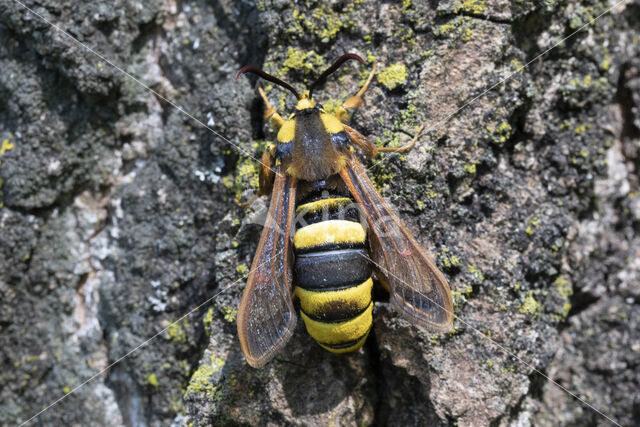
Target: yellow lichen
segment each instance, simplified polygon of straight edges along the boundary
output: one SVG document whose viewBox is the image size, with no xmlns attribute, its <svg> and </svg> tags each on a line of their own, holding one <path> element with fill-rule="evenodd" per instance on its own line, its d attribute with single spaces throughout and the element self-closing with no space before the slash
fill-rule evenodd
<svg viewBox="0 0 640 427">
<path fill-rule="evenodd" d="M 13 149 L 14 148 L 14 144 L 7 139 L 6 139 L 4 140 L 3 140 L 1 145 L 0 146 L 0 155 L 4 154 L 4 153 Z"/>
<path fill-rule="evenodd" d="M 220 308 L 223 313 L 223 317 L 226 322 L 231 323 L 235 322 L 237 318 L 238 309 L 231 307 L 224 306 Z"/>
<path fill-rule="evenodd" d="M 213 311 L 214 313 L 213 307 L 210 307 L 204 316 L 202 322 L 206 333 L 209 334 L 210 330 L 211 323 L 213 322 Z"/>
<path fill-rule="evenodd" d="M 283 63 L 283 66 L 279 74 L 284 75 L 290 68 L 304 74 L 315 74 L 320 69 L 325 69 L 324 58 L 312 50 L 306 51 L 298 48 L 288 47 L 286 54 L 286 58 Z"/>
<path fill-rule="evenodd" d="M 439 257 L 443 264 L 447 268 L 456 267 L 460 264 L 461 260 L 459 256 L 450 253 L 450 249 L 446 247 L 439 252 Z"/>
<path fill-rule="evenodd" d="M 148 384 L 149 384 L 154 387 L 157 387 L 159 383 L 157 377 L 155 373 L 154 373 L 147 375 L 146 379 Z"/>
<path fill-rule="evenodd" d="M 434 191 L 431 189 L 430 189 L 426 191 L 425 195 L 430 199 L 434 199 L 438 197 L 438 193 Z"/>
<path fill-rule="evenodd" d="M 377 77 L 378 81 L 389 90 L 392 90 L 399 86 L 403 85 L 405 83 L 408 76 L 405 64 L 396 63 L 398 64 L 393 64 L 387 67 L 380 72 Z"/>
<path fill-rule="evenodd" d="M 381 191 L 382 193 L 383 188 L 394 179 L 396 175 L 394 173 L 384 172 L 380 172 L 382 173 L 375 174 L 374 177 L 374 184 L 380 193 Z"/>
<path fill-rule="evenodd" d="M 177 321 L 172 323 L 168 326 L 166 330 L 165 339 L 181 344 L 187 342 L 187 335 L 183 325 L 181 325 L 182 322 L 186 322 L 186 320 L 181 321 Z"/>
<path fill-rule="evenodd" d="M 467 271 L 472 274 L 474 278 L 483 281 L 485 277 L 484 276 L 481 270 L 477 268 L 475 264 L 471 264 L 467 266 Z"/>
<path fill-rule="evenodd" d="M 454 13 L 465 12 L 470 14 L 479 15 L 483 14 L 486 9 L 484 0 L 462 0 L 453 10 Z"/>
<path fill-rule="evenodd" d="M 525 298 L 519 309 L 520 313 L 533 315 L 535 317 L 540 313 L 541 309 L 540 305 L 533 296 L 533 291 L 529 291 L 528 295 Z"/>
<path fill-rule="evenodd" d="M 487 131 L 491 133 L 491 138 L 493 142 L 502 145 L 511 137 L 512 133 L 512 128 L 510 124 L 504 121 L 499 125 L 495 127 L 490 125 L 486 127 Z"/>
<path fill-rule="evenodd" d="M 476 164 L 472 163 L 473 164 L 465 164 L 464 163 L 463 168 L 467 173 L 471 174 L 475 174 L 476 172 Z"/>
<path fill-rule="evenodd" d="M 244 277 L 245 276 L 248 274 L 249 270 L 246 263 L 242 263 L 236 267 L 236 271 L 239 275 Z"/>
<path fill-rule="evenodd" d="M 455 308 L 456 307 L 457 307 L 462 303 L 466 302 L 467 301 L 467 297 L 471 294 L 473 290 L 472 286 L 468 285 L 466 285 L 463 290 L 458 290 L 460 289 L 456 288 L 451 292 Z"/>
<path fill-rule="evenodd" d="M 222 386 L 219 384 L 214 385 L 211 381 L 211 377 L 221 369 L 225 365 L 225 361 L 221 358 L 212 355 L 209 362 L 201 365 L 194 373 L 191 378 L 185 394 L 196 393 L 205 393 L 207 397 L 214 398 L 220 390 Z"/>
<path fill-rule="evenodd" d="M 562 308 L 558 314 L 563 318 L 567 317 L 571 309 L 571 305 L 569 302 L 569 297 L 573 294 L 573 290 L 569 282 L 562 276 L 558 276 L 553 283 L 553 287 L 560 296 L 564 301 Z"/>
<path fill-rule="evenodd" d="M 443 25 L 442 25 L 435 31 L 436 35 L 444 35 L 453 30 L 457 27 L 456 26 L 452 24 L 445 24 Z"/>
</svg>

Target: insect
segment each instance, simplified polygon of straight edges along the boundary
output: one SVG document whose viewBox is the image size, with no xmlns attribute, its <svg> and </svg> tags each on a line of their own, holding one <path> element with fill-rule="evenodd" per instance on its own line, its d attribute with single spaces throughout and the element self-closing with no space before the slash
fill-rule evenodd
<svg viewBox="0 0 640 427">
<path fill-rule="evenodd" d="M 356 148 L 371 158 L 381 151 L 406 151 L 414 145 L 419 135 L 419 130 L 409 145 L 397 148 L 377 147 L 362 134 L 345 123 L 352 111 L 363 104 L 362 96 L 370 84 L 375 73 L 375 64 L 365 84 L 357 94 L 347 99 L 335 114 L 329 114 L 313 99 L 312 92 L 347 60 L 366 61 L 354 54 L 341 55 L 302 95 L 287 83 L 253 66 L 242 67 L 236 78 L 248 72 L 287 89 L 297 98 L 296 110 L 285 120 L 271 105 L 261 87 L 259 92 L 266 106 L 265 116 L 277 130 L 277 143 L 266 148 L 261 160 L 258 195 L 272 194 L 269 211 L 238 311 L 238 333 L 242 350 L 249 364 L 254 367 L 263 366 L 283 348 L 293 334 L 297 319 L 293 296 L 299 300 L 301 316 L 310 335 L 325 349 L 338 354 L 357 350 L 363 345 L 372 326 L 372 275 L 389 291 L 392 306 L 413 323 L 431 330 L 449 330 L 454 319 L 451 293 L 446 279 L 376 190 L 356 156 Z"/>
</svg>

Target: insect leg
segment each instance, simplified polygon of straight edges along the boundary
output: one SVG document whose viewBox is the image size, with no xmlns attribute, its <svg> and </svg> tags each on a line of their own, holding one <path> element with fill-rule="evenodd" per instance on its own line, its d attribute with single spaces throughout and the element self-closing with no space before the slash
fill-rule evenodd
<svg viewBox="0 0 640 427">
<path fill-rule="evenodd" d="M 415 144 L 420 135 L 424 130 L 426 126 L 424 123 L 417 131 L 414 136 L 410 143 L 400 147 L 376 147 L 378 152 L 402 152 L 410 150 Z"/>
<path fill-rule="evenodd" d="M 351 139 L 355 146 L 364 151 L 368 158 L 373 158 L 380 152 L 402 152 L 410 150 L 415 144 L 426 126 L 423 124 L 418 130 L 409 144 L 399 147 L 377 147 L 365 136 L 356 130 L 346 125 L 344 125 L 345 130 Z"/>
<path fill-rule="evenodd" d="M 272 168 L 272 164 L 273 154 L 275 149 L 275 145 L 269 144 L 266 148 L 262 156 L 260 168 L 259 173 L 259 189 L 257 194 L 258 196 L 267 195 L 271 194 L 273 187 L 274 180 L 275 176 L 274 172 Z"/>
<path fill-rule="evenodd" d="M 337 111 L 336 115 L 339 120 L 344 123 L 348 119 L 350 115 L 350 111 L 354 110 L 359 107 L 363 104 L 362 96 L 369 86 L 375 74 L 376 68 L 376 63 L 374 62 L 372 70 L 364 85 L 356 95 L 351 97 L 347 99 Z"/>
<path fill-rule="evenodd" d="M 369 139 L 358 131 L 354 129 L 347 125 L 344 125 L 344 128 L 354 145 L 363 150 L 368 158 L 372 158 L 377 155 L 378 149 Z"/>
<path fill-rule="evenodd" d="M 282 118 L 276 110 L 270 103 L 265 93 L 261 87 L 258 88 L 259 93 L 263 100 L 267 109 L 264 114 L 264 118 L 270 121 L 272 125 L 276 130 L 280 128 L 284 122 Z"/>
<path fill-rule="evenodd" d="M 271 193 L 275 176 L 272 167 L 272 158 L 275 147 L 273 144 L 268 145 L 263 154 L 260 162 L 259 177 L 259 187 L 258 191 L 246 201 L 242 202 L 234 197 L 234 201 L 239 207 L 244 208 L 249 206 L 260 196 L 267 195 Z"/>
</svg>

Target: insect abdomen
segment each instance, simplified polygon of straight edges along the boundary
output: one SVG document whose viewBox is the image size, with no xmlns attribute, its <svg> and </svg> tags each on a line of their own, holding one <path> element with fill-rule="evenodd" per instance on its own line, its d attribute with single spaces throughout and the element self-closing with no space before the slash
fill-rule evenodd
<svg viewBox="0 0 640 427">
<path fill-rule="evenodd" d="M 366 250 L 366 231 L 358 221 L 358 212 L 351 199 L 343 197 L 334 197 L 313 201 L 299 206 L 296 210 L 298 217 L 303 216 L 304 223 L 311 223 L 295 231 L 294 246 L 296 254 L 295 267 L 295 292 L 300 301 L 302 317 L 308 332 L 321 346 L 334 353 L 344 353 L 357 350 L 363 345 L 372 326 L 372 273 Z"/>
</svg>

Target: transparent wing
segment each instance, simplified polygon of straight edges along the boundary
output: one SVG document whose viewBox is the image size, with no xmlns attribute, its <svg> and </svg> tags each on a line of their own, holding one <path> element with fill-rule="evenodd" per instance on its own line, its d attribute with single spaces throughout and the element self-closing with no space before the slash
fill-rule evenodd
<svg viewBox="0 0 640 427">
<path fill-rule="evenodd" d="M 449 330 L 453 320 L 453 304 L 449 286 L 443 275 L 377 191 L 366 174 L 365 169 L 353 155 L 340 174 L 352 195 L 364 212 L 369 226 L 370 235 L 371 257 L 378 272 L 382 274 L 390 286 L 390 299 L 396 309 L 415 323 L 433 330 Z"/>
<path fill-rule="evenodd" d="M 251 268 L 238 313 L 238 333 L 242 350 L 249 364 L 254 367 L 263 366 L 286 344 L 294 332 L 296 317 L 291 294 L 292 278 L 290 244 L 290 230 L 294 213 L 295 193 L 295 179 L 287 176 L 278 170 L 276 174 L 268 215 Z"/>
</svg>

